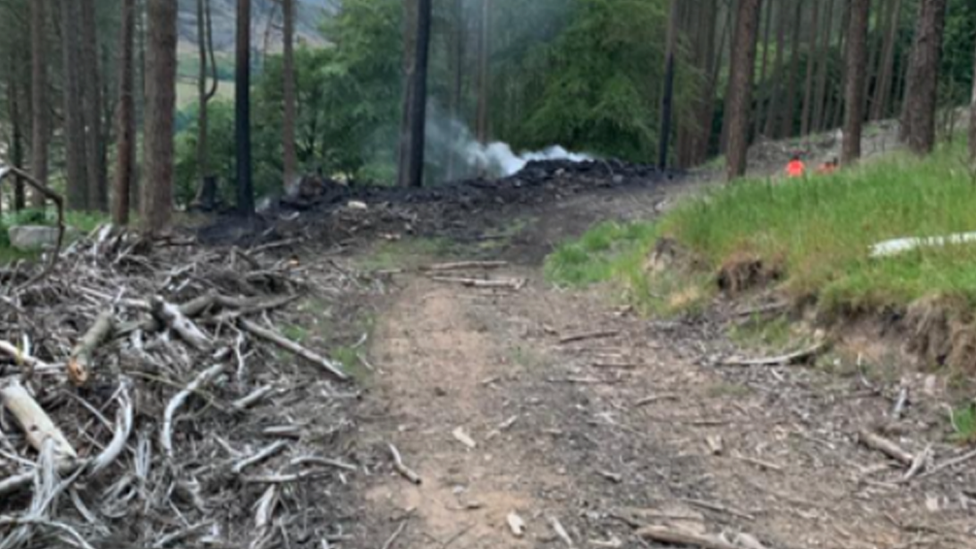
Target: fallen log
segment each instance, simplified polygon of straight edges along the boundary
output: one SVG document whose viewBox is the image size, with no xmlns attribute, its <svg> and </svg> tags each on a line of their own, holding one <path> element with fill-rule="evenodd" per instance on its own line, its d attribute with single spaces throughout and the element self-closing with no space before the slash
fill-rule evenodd
<svg viewBox="0 0 976 549">
<path fill-rule="evenodd" d="M 45 411 L 17 380 L 12 380 L 0 388 L 0 401 L 12 414 L 24 432 L 28 442 L 36 451 L 40 452 L 45 441 L 51 439 L 55 444 L 55 452 L 59 458 L 77 458 L 77 453 Z"/>
<path fill-rule="evenodd" d="M 504 267 L 510 264 L 506 261 L 460 261 L 454 262 L 442 263 L 421 267 L 421 271 L 436 272 L 441 272 L 474 269 L 492 270 Z"/>
<path fill-rule="evenodd" d="M 738 366 L 742 367 L 759 366 L 779 366 L 796 364 L 807 360 L 820 354 L 828 348 L 827 344 L 822 342 L 811 347 L 787 354 L 777 356 L 756 358 L 745 358 L 735 357 L 724 360 L 722 364 L 726 366 Z"/>
<path fill-rule="evenodd" d="M 160 442 L 165 454 L 172 459 L 174 452 L 172 442 L 172 435 L 175 415 L 178 410 L 192 394 L 196 393 L 204 386 L 223 372 L 226 368 L 226 364 L 217 364 L 203 371 L 181 391 L 176 394 L 170 401 L 165 409 L 162 427 L 160 433 Z"/>
<path fill-rule="evenodd" d="M 321 367 L 338 379 L 344 381 L 348 380 L 348 376 L 343 372 L 337 364 L 330 360 L 321 356 L 310 350 L 272 331 L 245 319 L 239 319 L 238 323 L 241 328 L 259 338 L 274 344 L 281 348 L 305 359 Z"/>
<path fill-rule="evenodd" d="M 465 287 L 487 289 L 509 289 L 517 291 L 524 287 L 526 283 L 526 279 L 513 279 L 509 278 L 499 279 L 479 279 L 459 277 L 432 276 L 431 279 L 438 282 L 459 284 Z"/>
<path fill-rule="evenodd" d="M 152 301 L 152 313 L 155 318 L 174 331 L 185 342 L 195 349 L 201 352 L 208 352 L 212 344 L 211 339 L 183 314 L 179 307 L 167 302 L 157 295 Z"/>
<path fill-rule="evenodd" d="M 867 447 L 880 452 L 908 466 L 912 465 L 915 457 L 892 441 L 881 436 L 867 429 L 863 429 L 858 432 L 858 439 L 860 443 Z"/>
<path fill-rule="evenodd" d="M 660 526 L 647 526 L 637 530 L 637 536 L 645 540 L 675 545 L 679 545 L 699 547 L 703 549 L 742 549 L 715 536 L 701 535 Z"/>
<path fill-rule="evenodd" d="M 114 310 L 108 309 L 100 313 L 93 324 L 72 350 L 67 366 L 69 379 L 77 386 L 85 384 L 89 378 L 89 374 L 92 357 L 95 351 L 103 342 L 109 338 L 112 332 L 114 323 Z"/>
</svg>

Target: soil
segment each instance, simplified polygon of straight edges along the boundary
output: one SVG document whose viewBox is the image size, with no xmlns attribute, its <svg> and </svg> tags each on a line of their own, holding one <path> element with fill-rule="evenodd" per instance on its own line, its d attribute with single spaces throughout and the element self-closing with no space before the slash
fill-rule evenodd
<svg viewBox="0 0 976 549">
<path fill-rule="evenodd" d="M 485 290 L 438 282 L 410 268 L 387 281 L 369 351 L 372 367 L 351 454 L 369 457 L 373 474 L 352 484 L 362 503 L 347 519 L 352 529 L 343 547 L 460 548 L 566 547 L 553 525 L 557 520 L 577 547 L 650 547 L 634 535 L 636 525 L 665 524 L 728 537 L 745 532 L 770 548 L 830 548 L 975 547 L 974 475 L 966 465 L 902 483 L 906 468 L 859 444 L 856 432 L 869 427 L 917 454 L 930 445 L 936 465 L 964 451 L 947 440 L 945 379 L 836 354 L 814 366 L 728 368 L 720 358 L 743 352 L 728 338 L 728 319 L 716 311 L 694 319 L 661 321 L 637 317 L 599 289 L 574 291 L 552 287 L 541 275 L 541 261 L 554 243 L 580 235 L 594 220 L 650 218 L 695 185 L 681 186 L 610 189 L 510 212 L 495 220 L 500 225 L 520 219 L 520 230 L 501 246 L 457 257 L 503 258 L 512 264 L 487 276 L 526 279 L 521 290 Z M 388 446 L 391 442 L 423 480 L 418 487 L 394 472 Z M 901 420 L 890 415 L 902 387 L 910 390 L 910 404 Z M 506 520 L 514 512 L 527 524 L 523 537 L 513 536 Z M 569 335 L 609 331 L 606 337 L 559 343 Z M 404 264 L 443 262 L 443 257 L 410 257 Z M 477 444 L 473 449 L 456 437 L 458 429 Z M 350 251 L 352 262 L 368 252 Z"/>
</svg>

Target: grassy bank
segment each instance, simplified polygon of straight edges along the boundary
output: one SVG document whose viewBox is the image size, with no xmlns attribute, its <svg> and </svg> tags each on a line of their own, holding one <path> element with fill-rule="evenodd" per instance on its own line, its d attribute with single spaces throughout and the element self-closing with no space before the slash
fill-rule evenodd
<svg viewBox="0 0 976 549">
<path fill-rule="evenodd" d="M 944 146 L 926 160 L 898 154 L 832 175 L 797 181 L 748 180 L 719 187 L 702 196 L 686 201 L 655 224 L 614 228 L 597 227 L 579 241 L 564 245 L 549 258 L 548 273 L 557 282 L 575 284 L 611 279 L 640 302 L 652 304 L 662 296 L 651 295 L 661 275 L 646 273 L 643 265 L 655 240 L 670 236 L 698 259 L 696 272 L 703 277 L 702 295 L 708 295 L 722 266 L 737 258 L 755 258 L 779 273 L 777 287 L 792 297 L 816 299 L 824 310 L 872 310 L 890 307 L 901 308 L 922 297 L 936 295 L 962 299 L 976 305 L 976 244 L 914 250 L 892 258 L 870 259 L 870 245 L 887 239 L 916 236 L 935 236 L 976 230 L 976 182 L 965 166 L 963 143 Z"/>
</svg>

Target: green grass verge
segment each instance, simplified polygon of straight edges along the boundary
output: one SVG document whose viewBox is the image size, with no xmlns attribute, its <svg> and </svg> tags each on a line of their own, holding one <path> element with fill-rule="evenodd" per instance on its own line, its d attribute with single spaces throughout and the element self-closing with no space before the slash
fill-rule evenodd
<svg viewBox="0 0 976 549">
<path fill-rule="evenodd" d="M 976 246 L 963 245 L 922 249 L 885 259 L 870 259 L 869 246 L 887 239 L 915 236 L 935 236 L 976 230 L 976 184 L 963 163 L 962 143 L 943 147 L 924 160 L 900 154 L 840 172 L 833 176 L 786 182 L 747 180 L 724 186 L 680 206 L 661 221 L 659 230 L 700 255 L 714 272 L 728 258 L 745 253 L 779 263 L 784 270 L 783 289 L 798 297 L 816 296 L 825 308 L 874 309 L 903 306 L 925 295 L 954 295 L 976 304 Z"/>
<path fill-rule="evenodd" d="M 37 258 L 39 254 L 35 252 L 24 252 L 11 248 L 8 235 L 8 229 L 13 226 L 20 225 L 44 225 L 53 226 L 57 223 L 56 213 L 52 210 L 43 210 L 28 209 L 17 212 L 9 212 L 0 217 L 0 265 L 23 259 L 29 260 Z M 68 226 L 78 230 L 83 234 L 87 234 L 104 223 L 110 222 L 108 216 L 100 213 L 74 212 L 66 212 L 65 221 Z"/>
</svg>

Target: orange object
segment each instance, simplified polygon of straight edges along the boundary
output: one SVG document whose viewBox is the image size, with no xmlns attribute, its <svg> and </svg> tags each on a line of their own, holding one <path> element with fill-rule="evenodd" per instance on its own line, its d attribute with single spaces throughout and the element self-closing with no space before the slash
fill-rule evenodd
<svg viewBox="0 0 976 549">
<path fill-rule="evenodd" d="M 802 177 L 805 173 L 806 166 L 802 161 L 798 159 L 794 159 L 788 163 L 786 170 L 787 176 L 791 178 L 797 178 Z"/>
</svg>

